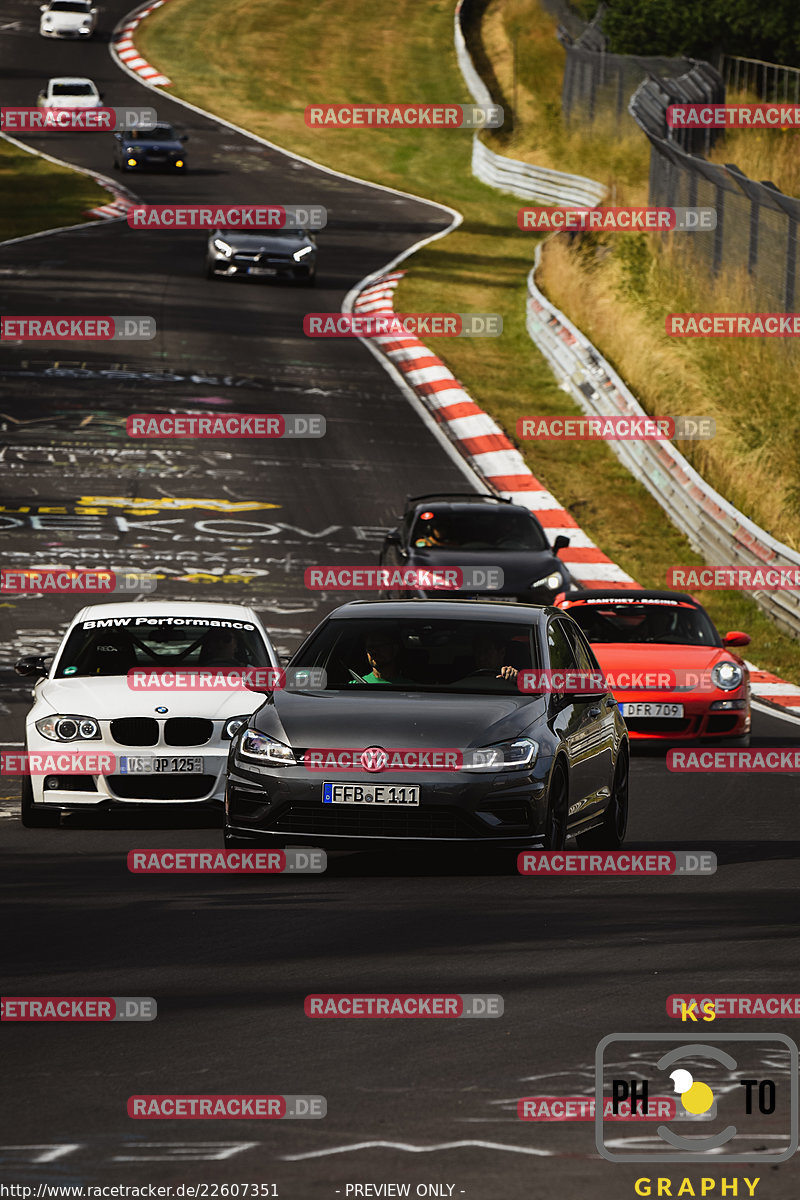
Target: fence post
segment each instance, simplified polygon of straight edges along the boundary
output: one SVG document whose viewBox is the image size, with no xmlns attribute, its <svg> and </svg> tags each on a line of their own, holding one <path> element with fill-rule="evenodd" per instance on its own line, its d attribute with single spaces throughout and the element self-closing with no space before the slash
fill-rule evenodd
<svg viewBox="0 0 800 1200">
<path fill-rule="evenodd" d="M 784 311 L 793 313 L 795 301 L 795 282 L 797 247 L 797 223 L 792 217 L 788 215 L 787 246 L 784 295 L 785 293 Z"/>
</svg>

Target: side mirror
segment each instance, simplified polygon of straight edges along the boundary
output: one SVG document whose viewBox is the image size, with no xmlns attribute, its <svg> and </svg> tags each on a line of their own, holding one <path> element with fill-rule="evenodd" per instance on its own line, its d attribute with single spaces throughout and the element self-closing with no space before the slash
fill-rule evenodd
<svg viewBox="0 0 800 1200">
<path fill-rule="evenodd" d="M 751 637 L 746 633 L 739 631 L 730 631 L 723 636 L 723 644 L 728 647 L 743 647 L 751 644 Z"/>
<path fill-rule="evenodd" d="M 43 12 L 47 11 L 48 6 L 47 4 L 43 4 L 41 5 L 40 6 L 40 11 Z"/>
<path fill-rule="evenodd" d="M 186 143 L 189 139 L 189 135 L 185 134 L 182 134 L 179 139 L 181 143 Z"/>
<path fill-rule="evenodd" d="M 398 529 L 393 529 L 386 534 L 385 539 L 386 544 L 397 546 L 401 545 L 401 537 Z"/>
<path fill-rule="evenodd" d="M 40 655 L 31 655 L 20 658 L 15 665 L 15 671 L 17 675 L 24 677 L 46 677 L 48 673 L 48 669 L 45 663 L 45 657 Z"/>
<path fill-rule="evenodd" d="M 570 545 L 570 539 L 562 534 L 556 537 L 553 547 L 553 553 L 558 554 L 560 550 L 564 549 Z"/>
<path fill-rule="evenodd" d="M 122 132 L 118 131 L 113 134 L 115 140 L 116 140 L 121 142 L 123 137 Z"/>
</svg>

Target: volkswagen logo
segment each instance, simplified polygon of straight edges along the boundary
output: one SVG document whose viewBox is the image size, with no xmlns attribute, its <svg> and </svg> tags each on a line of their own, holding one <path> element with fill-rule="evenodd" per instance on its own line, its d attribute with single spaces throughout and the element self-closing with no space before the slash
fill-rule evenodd
<svg viewBox="0 0 800 1200">
<path fill-rule="evenodd" d="M 388 754 L 384 749 L 378 746 L 374 746 L 366 749 L 360 754 L 360 761 L 363 768 L 370 772 L 379 772 L 386 768 L 388 761 Z"/>
<path fill-rule="evenodd" d="M 154 711 L 159 714 L 164 714 L 168 712 L 168 708 L 164 706 L 157 706 Z"/>
</svg>

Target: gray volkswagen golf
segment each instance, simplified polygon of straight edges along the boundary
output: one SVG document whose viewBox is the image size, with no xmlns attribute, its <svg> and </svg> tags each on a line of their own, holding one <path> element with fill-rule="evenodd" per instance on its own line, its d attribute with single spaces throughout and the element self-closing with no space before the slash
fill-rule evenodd
<svg viewBox="0 0 800 1200">
<path fill-rule="evenodd" d="M 313 674 L 322 687 L 273 691 L 231 742 L 226 791 L 225 843 L 231 847 L 310 844 L 341 850 L 415 843 L 481 844 L 518 849 L 563 847 L 568 835 L 575 835 L 583 848 L 616 849 L 624 841 L 628 807 L 629 742 L 625 724 L 580 628 L 564 613 L 549 607 L 496 603 L 412 600 L 349 603 L 330 613 L 297 651 L 288 665 Z M 570 678 L 598 680 L 593 692 Z M 531 682 L 539 691 L 521 690 Z"/>
</svg>

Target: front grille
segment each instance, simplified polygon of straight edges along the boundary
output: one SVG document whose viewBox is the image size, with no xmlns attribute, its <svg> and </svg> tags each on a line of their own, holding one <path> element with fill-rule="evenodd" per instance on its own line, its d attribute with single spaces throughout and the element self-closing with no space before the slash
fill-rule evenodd
<svg viewBox="0 0 800 1200">
<path fill-rule="evenodd" d="M 735 729 L 739 718 L 739 714 L 712 715 L 709 717 L 706 732 L 709 734 L 725 734 Z"/>
<path fill-rule="evenodd" d="M 200 746 L 210 741 L 213 736 L 214 726 L 212 720 L 197 718 L 171 718 L 166 720 L 164 730 L 164 740 L 167 745 L 174 746 Z"/>
<path fill-rule="evenodd" d="M 462 810 L 444 807 L 380 809 L 364 805 L 349 807 L 297 802 L 290 804 L 268 820 L 269 829 L 287 833 L 363 837 L 394 837 L 451 839 L 484 836 L 491 832 L 485 828 L 479 830 Z"/>
<path fill-rule="evenodd" d="M 216 782 L 216 776 L 203 774 L 177 775 L 152 775 L 148 774 L 139 776 L 115 775 L 108 777 L 108 784 L 115 795 L 123 799 L 161 800 L 168 801 L 190 800 L 203 798 L 212 790 Z"/>
<path fill-rule="evenodd" d="M 656 718 L 639 718 L 625 717 L 625 723 L 630 731 L 655 734 L 672 734 L 679 736 L 689 732 L 693 724 L 692 719 Z"/>
<path fill-rule="evenodd" d="M 158 744 L 159 734 L 159 728 L 158 721 L 152 718 L 137 717 L 112 720 L 110 724 L 111 738 L 119 744 L 126 746 L 152 746 Z"/>
</svg>

